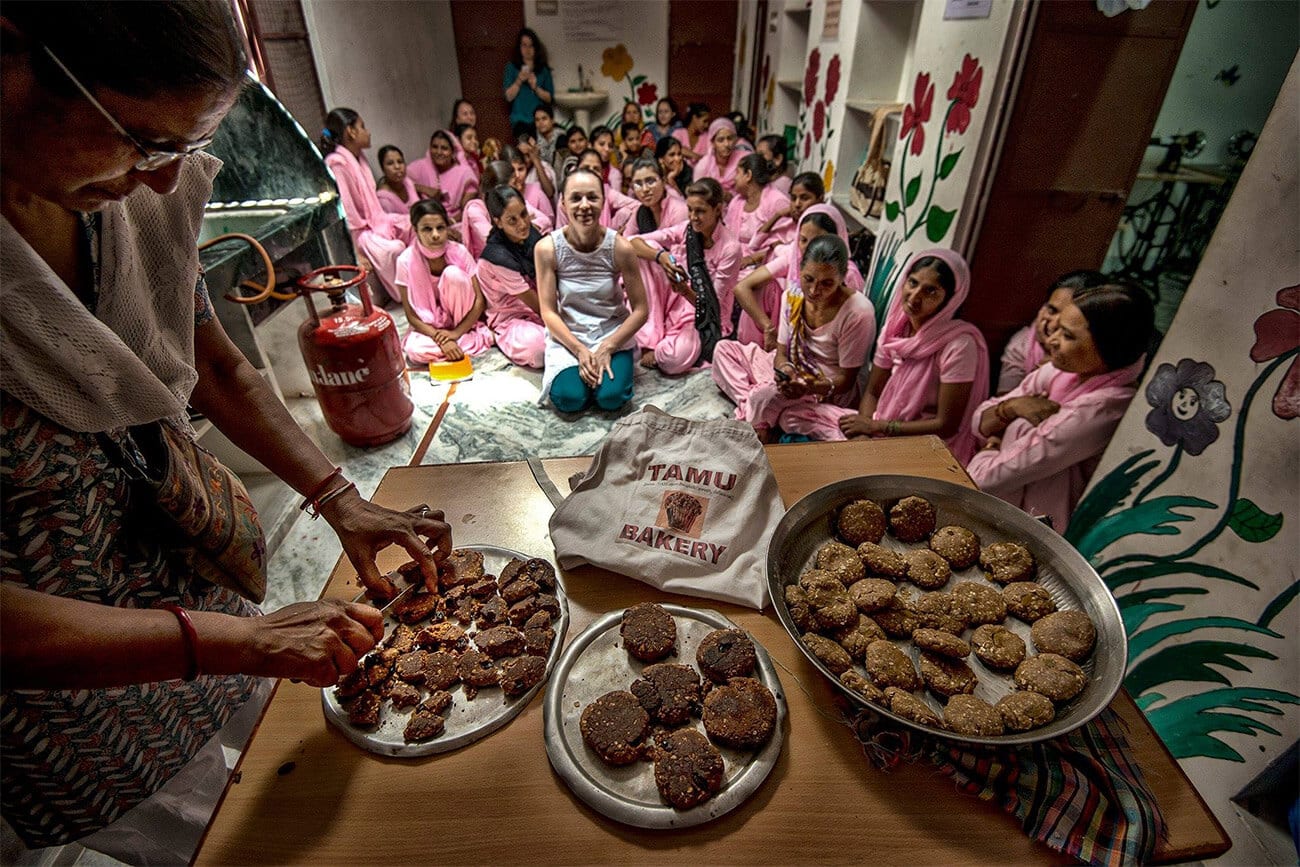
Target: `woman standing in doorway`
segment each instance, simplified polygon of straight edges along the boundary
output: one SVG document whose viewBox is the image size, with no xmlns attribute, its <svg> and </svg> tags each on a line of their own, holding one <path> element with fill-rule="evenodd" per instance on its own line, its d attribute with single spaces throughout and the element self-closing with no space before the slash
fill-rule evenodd
<svg viewBox="0 0 1300 867">
<path fill-rule="evenodd" d="M 553 101 L 554 85 L 545 47 L 532 29 L 524 27 L 518 33 L 512 58 L 505 66 L 503 81 L 504 97 L 510 105 L 509 122 L 512 128 L 518 123 L 529 124 L 534 123 L 534 111 L 540 105 L 551 105 Z"/>
</svg>

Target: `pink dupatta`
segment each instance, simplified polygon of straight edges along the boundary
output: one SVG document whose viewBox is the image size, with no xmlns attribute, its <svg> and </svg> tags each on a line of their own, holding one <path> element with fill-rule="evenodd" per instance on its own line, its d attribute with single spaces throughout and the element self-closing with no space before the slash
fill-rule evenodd
<svg viewBox="0 0 1300 867">
<path fill-rule="evenodd" d="M 877 420 L 909 421 L 923 418 L 930 385 L 940 377 L 939 357 L 943 349 L 960 337 L 967 336 L 974 340 L 978 350 L 975 376 L 959 430 L 946 443 L 963 466 L 975 452 L 977 443 L 971 429 L 971 416 L 974 410 L 987 399 L 989 390 L 989 364 L 986 344 L 980 331 L 972 324 L 956 318 L 956 314 L 970 292 L 970 272 L 965 260 L 954 251 L 936 248 L 914 254 L 901 271 L 876 351 L 875 364 L 891 369 L 890 378 L 879 400 L 874 415 Z M 914 333 L 903 306 L 903 287 L 914 264 L 918 259 L 931 256 L 939 258 L 950 267 L 957 279 L 954 295 Z"/>
<path fill-rule="evenodd" d="M 424 247 L 417 239 L 410 244 L 405 255 L 410 255 L 407 269 L 407 295 L 411 308 L 423 322 L 437 328 L 454 328 L 458 323 L 450 321 L 450 317 L 438 297 L 436 280 L 429 270 L 428 262 L 440 257 Z M 476 269 L 476 264 L 465 245 L 448 240 L 444 249 L 447 267 L 456 266 L 472 278 Z"/>
<path fill-rule="evenodd" d="M 404 180 L 404 190 L 406 197 L 406 202 L 399 199 L 397 195 L 385 186 L 377 189 L 377 196 L 382 207 L 386 212 L 409 218 L 409 210 L 420 198 L 416 191 L 414 183 L 408 175 Z"/>
<path fill-rule="evenodd" d="M 819 213 L 827 215 L 835 224 L 838 236 L 848 248 L 849 241 L 846 224 L 842 214 L 836 206 L 825 204 L 812 205 L 800 216 L 799 227 L 810 214 Z M 801 257 L 798 250 L 797 228 L 796 235 L 786 255 L 788 264 L 785 276 L 786 285 L 798 287 L 800 283 Z M 865 285 L 865 281 L 856 264 L 850 260 L 847 274 L 845 278 L 845 285 L 856 292 L 861 292 Z"/>
<path fill-rule="evenodd" d="M 711 123 L 706 136 L 709 146 L 703 157 L 696 163 L 693 176 L 697 180 L 707 177 L 713 178 L 719 182 L 727 195 L 735 195 L 735 173 L 739 163 L 747 153 L 736 147 L 725 164 L 718 164 L 712 143 L 716 135 L 725 129 L 735 133 L 735 125 L 728 118 L 718 118 Z"/>
</svg>

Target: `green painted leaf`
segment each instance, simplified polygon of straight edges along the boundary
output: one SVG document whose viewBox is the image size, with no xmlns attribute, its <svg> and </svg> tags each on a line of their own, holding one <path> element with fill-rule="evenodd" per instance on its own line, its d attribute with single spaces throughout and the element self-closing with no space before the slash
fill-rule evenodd
<svg viewBox="0 0 1300 867">
<path fill-rule="evenodd" d="M 1129 457 L 1096 483 L 1076 508 L 1065 534 L 1067 541 L 1077 545 L 1080 538 L 1099 520 L 1122 502 L 1146 473 L 1160 464 L 1159 459 L 1137 465 L 1152 454 L 1153 450 L 1148 449 Z"/>
<path fill-rule="evenodd" d="M 904 207 L 909 207 L 914 204 L 919 195 L 922 177 L 919 173 L 907 185 L 904 196 Z"/>
<path fill-rule="evenodd" d="M 1295 599 L 1300 588 L 1300 579 L 1282 591 L 1269 604 L 1259 619 L 1258 625 L 1268 627 L 1273 619 L 1279 614 Z"/>
<path fill-rule="evenodd" d="M 643 83 L 646 79 L 646 75 L 636 75 L 632 80 L 632 84 L 634 87 Z"/>
<path fill-rule="evenodd" d="M 1279 633 L 1245 620 L 1231 617 L 1209 616 L 1172 621 L 1141 631 L 1129 637 L 1129 659 L 1132 663 L 1149 650 L 1168 638 L 1206 628 L 1238 629 L 1253 633 L 1266 635 L 1272 638 L 1283 638 Z"/>
<path fill-rule="evenodd" d="M 1154 599 L 1161 599 L 1184 595 L 1205 595 L 1209 592 L 1207 588 L 1201 587 L 1170 587 L 1166 588 L 1155 588 L 1133 593 L 1120 597 L 1116 597 L 1117 604 L 1122 611 L 1128 607 L 1140 605 Z"/>
<path fill-rule="evenodd" d="M 901 211 L 900 207 L 897 201 L 889 201 L 885 203 L 885 210 L 886 220 L 893 221 L 897 219 Z"/>
<path fill-rule="evenodd" d="M 1158 693 L 1149 693 L 1136 697 L 1134 700 L 1139 709 L 1145 713 L 1151 706 L 1156 704 L 1165 700 L 1165 696 Z"/>
<path fill-rule="evenodd" d="M 1140 604 L 1121 609 L 1123 623 L 1126 635 L 1131 635 L 1137 632 L 1147 619 L 1156 614 L 1183 610 L 1185 606 L 1173 603 L 1152 602 Z"/>
<path fill-rule="evenodd" d="M 1228 526 L 1240 537 L 1247 542 L 1260 543 L 1269 540 L 1279 532 L 1283 524 L 1283 513 L 1271 514 L 1265 512 L 1252 501 L 1246 498 L 1238 498 L 1233 506 Z"/>
<path fill-rule="evenodd" d="M 1249 674 L 1251 669 L 1235 657 L 1248 657 L 1270 660 L 1278 659 L 1275 655 L 1262 649 L 1245 644 L 1219 641 L 1196 641 L 1165 648 L 1151 655 L 1133 667 L 1123 681 L 1130 694 L 1139 694 L 1162 684 L 1176 682 L 1210 682 L 1231 686 L 1232 682 L 1212 665 Z"/>
<path fill-rule="evenodd" d="M 1281 715 L 1282 711 L 1261 702 L 1300 704 L 1300 697 L 1277 690 L 1249 687 L 1233 687 L 1199 693 L 1153 707 L 1139 703 L 1150 722 L 1175 758 L 1180 759 L 1200 756 L 1240 762 L 1244 760 L 1237 751 L 1212 735 L 1218 732 L 1230 732 L 1252 735 L 1263 732 L 1278 736 L 1276 729 L 1250 717 L 1227 713 L 1216 713 L 1211 709 L 1224 708 L 1252 713 Z"/>
<path fill-rule="evenodd" d="M 1180 530 L 1172 524 L 1191 521 L 1194 516 L 1175 511 L 1176 507 L 1195 508 L 1215 508 L 1213 503 L 1196 497 L 1182 496 L 1165 496 L 1146 501 L 1100 519 L 1075 544 L 1084 557 L 1091 560 L 1095 555 L 1123 537 L 1138 534 L 1161 535 L 1178 535 Z"/>
<path fill-rule="evenodd" d="M 1126 585 L 1148 579 L 1166 576 L 1187 574 L 1224 580 L 1258 590 L 1258 585 L 1236 574 L 1215 566 L 1195 562 L 1163 561 L 1154 563 L 1125 568 L 1105 575 L 1105 563 L 1098 567 L 1109 587 L 1114 591 Z"/>
<path fill-rule="evenodd" d="M 932 205 L 925 219 L 926 231 L 927 238 L 934 243 L 940 242 L 946 235 L 956 214 L 956 210 L 945 210 L 936 205 Z"/>
<path fill-rule="evenodd" d="M 958 150 L 943 158 L 939 168 L 938 177 L 940 180 L 945 179 L 949 176 L 956 166 L 963 150 Z"/>
</svg>

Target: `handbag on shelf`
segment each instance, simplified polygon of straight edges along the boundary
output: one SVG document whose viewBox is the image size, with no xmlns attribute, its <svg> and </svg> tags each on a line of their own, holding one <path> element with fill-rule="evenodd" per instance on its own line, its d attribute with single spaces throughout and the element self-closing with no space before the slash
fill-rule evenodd
<svg viewBox="0 0 1300 867">
<path fill-rule="evenodd" d="M 236 592 L 257 604 L 264 600 L 267 588 L 265 535 L 245 485 L 226 467 L 188 434 L 166 420 L 127 429 L 121 436 L 100 434 L 101 443 L 110 456 L 117 458 L 131 484 L 136 516 L 159 527 L 162 545 L 202 579 Z"/>
<path fill-rule="evenodd" d="M 866 158 L 854 178 L 851 193 L 851 204 L 863 214 L 869 217 L 878 217 L 882 214 L 892 160 L 885 158 L 885 133 L 888 115 L 902 111 L 902 105 L 892 104 L 879 107 L 872 114 L 871 138 Z"/>
</svg>

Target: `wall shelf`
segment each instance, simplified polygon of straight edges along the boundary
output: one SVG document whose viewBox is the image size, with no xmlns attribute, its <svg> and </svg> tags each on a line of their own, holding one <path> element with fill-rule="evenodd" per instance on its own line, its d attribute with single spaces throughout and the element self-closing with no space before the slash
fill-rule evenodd
<svg viewBox="0 0 1300 867">
<path fill-rule="evenodd" d="M 879 217 L 871 217 L 865 216 L 852 206 L 850 196 L 846 194 L 834 194 L 832 198 L 833 203 L 837 205 L 844 216 L 847 223 L 860 229 L 865 229 L 873 235 L 877 235 L 881 221 Z"/>
<path fill-rule="evenodd" d="M 844 103 L 849 110 L 866 114 L 872 114 L 881 107 L 895 103 L 889 100 L 875 100 L 849 99 Z"/>
<path fill-rule="evenodd" d="M 782 88 L 793 91 L 798 92 L 801 90 L 803 85 L 801 81 L 797 80 L 780 80 L 776 83 Z"/>
<path fill-rule="evenodd" d="M 793 2 L 787 2 L 783 9 L 785 13 L 791 15 L 810 15 L 812 10 L 810 4 L 806 4 L 800 0 L 793 0 Z"/>
</svg>

